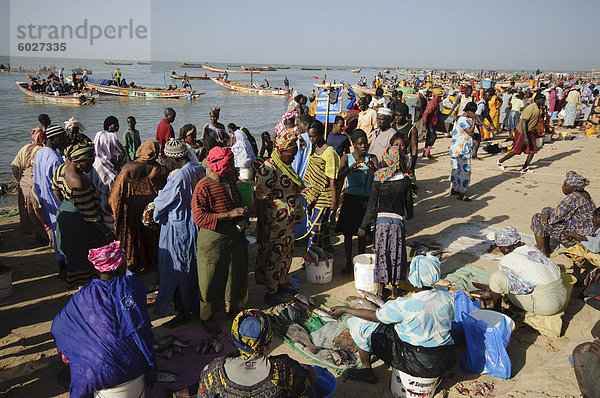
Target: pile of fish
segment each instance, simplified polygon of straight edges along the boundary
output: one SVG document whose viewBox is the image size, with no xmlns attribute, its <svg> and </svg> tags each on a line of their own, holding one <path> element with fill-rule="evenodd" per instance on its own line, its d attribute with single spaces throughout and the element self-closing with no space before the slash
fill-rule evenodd
<svg viewBox="0 0 600 398">
<path fill-rule="evenodd" d="M 153 347 L 154 353 L 158 356 L 168 360 L 172 359 L 173 355 L 176 354 L 183 355 L 182 350 L 185 348 L 193 348 L 197 354 L 202 354 L 217 353 L 221 352 L 223 348 L 223 344 L 215 337 L 200 341 L 200 344 L 196 346 L 192 346 L 189 341 L 184 341 L 179 339 L 173 335 L 167 335 L 157 340 Z"/>
<path fill-rule="evenodd" d="M 341 344 L 339 347 L 333 344 L 333 340 L 343 331 L 348 329 L 344 321 L 335 320 L 330 314 L 330 309 L 325 306 L 317 307 L 315 301 L 310 297 L 301 294 L 297 294 L 294 301 L 273 307 L 267 311 L 282 332 L 288 338 L 300 349 L 321 362 L 337 367 L 351 367 L 357 365 L 358 359 L 354 352 L 358 351 L 356 346 Z M 326 347 L 315 345 L 310 335 L 304 327 L 298 324 L 312 313 L 320 317 L 327 324 L 318 331 L 332 331 L 325 336 L 322 332 L 318 342 Z"/>
</svg>

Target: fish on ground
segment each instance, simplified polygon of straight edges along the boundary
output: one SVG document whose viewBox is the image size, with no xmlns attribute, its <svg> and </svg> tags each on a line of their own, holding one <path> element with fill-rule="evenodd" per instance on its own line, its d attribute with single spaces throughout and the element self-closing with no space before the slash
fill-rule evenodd
<svg viewBox="0 0 600 398">
<path fill-rule="evenodd" d="M 379 307 L 381 307 L 386 303 L 383 299 L 376 295 L 372 293 L 359 289 L 357 289 L 357 292 L 363 297 L 369 301 L 373 303 Z"/>
<path fill-rule="evenodd" d="M 304 328 L 296 323 L 292 323 L 288 328 L 286 332 L 286 336 L 292 340 L 292 341 L 297 342 L 308 348 L 315 355 L 320 349 L 314 345 L 311 340 L 310 336 Z"/>
</svg>

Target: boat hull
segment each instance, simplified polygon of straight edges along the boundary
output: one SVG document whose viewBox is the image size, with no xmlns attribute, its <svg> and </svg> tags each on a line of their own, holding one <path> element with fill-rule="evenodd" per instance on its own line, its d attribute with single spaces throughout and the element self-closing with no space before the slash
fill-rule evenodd
<svg viewBox="0 0 600 398">
<path fill-rule="evenodd" d="M 28 83 L 15 81 L 21 91 L 26 95 L 38 101 L 49 103 L 69 105 L 75 105 L 80 106 L 85 104 L 92 103 L 99 95 L 91 96 L 92 97 L 84 96 L 82 100 L 82 98 L 77 96 L 69 95 L 64 95 L 58 96 L 46 94 L 38 93 L 32 91 L 25 87 Z M 87 101 L 91 99 L 90 103 Z"/>
<path fill-rule="evenodd" d="M 241 83 L 226 81 L 217 78 L 211 77 L 211 80 L 222 87 L 232 91 L 264 95 L 282 96 L 289 95 L 292 91 L 292 89 L 276 89 L 258 88 Z"/>
<path fill-rule="evenodd" d="M 215 73 L 222 73 L 222 74 L 226 73 L 230 73 L 255 74 L 259 74 L 263 72 L 259 70 L 254 70 L 250 71 L 246 70 L 238 70 L 224 69 L 216 68 L 209 66 L 203 65 L 202 67 L 205 69 Z"/>
<path fill-rule="evenodd" d="M 190 96 L 194 94 L 196 90 L 168 90 L 148 88 L 129 88 L 103 85 L 87 82 L 85 82 L 86 87 L 89 89 L 98 91 L 99 93 L 113 95 L 129 97 L 148 98 L 181 98 Z"/>
<path fill-rule="evenodd" d="M 208 76 L 187 76 L 187 79 L 190 80 L 210 80 L 210 77 Z M 180 79 L 178 80 L 184 79 L 184 76 L 182 75 L 175 75 L 171 74 L 170 77 L 170 78 L 175 79 Z"/>
</svg>

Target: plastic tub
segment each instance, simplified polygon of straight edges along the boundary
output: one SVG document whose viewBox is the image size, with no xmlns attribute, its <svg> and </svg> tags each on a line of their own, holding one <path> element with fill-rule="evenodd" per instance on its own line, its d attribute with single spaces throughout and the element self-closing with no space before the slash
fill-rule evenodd
<svg viewBox="0 0 600 398">
<path fill-rule="evenodd" d="M 333 275 L 333 257 L 328 256 L 325 251 L 313 247 L 310 249 L 318 258 L 318 263 L 305 261 L 305 269 L 307 281 L 314 284 L 325 284 L 331 282 Z"/>
<path fill-rule="evenodd" d="M 243 206 L 250 206 L 253 202 L 253 184 L 249 183 L 237 183 L 236 185 L 238 190 L 240 193 L 242 198 L 242 202 Z"/>
<path fill-rule="evenodd" d="M 499 312 L 490 310 L 483 309 L 479 310 L 472 311 L 469 315 L 475 319 L 484 321 L 488 325 L 498 328 L 500 326 L 501 320 L 504 317 L 511 331 L 514 331 L 515 325 L 514 321 L 509 317 Z"/>
<path fill-rule="evenodd" d="M 543 138 L 536 138 L 536 148 L 540 149 L 543 145 Z"/>
<path fill-rule="evenodd" d="M 313 368 L 317 374 L 318 378 L 313 385 L 317 397 L 326 398 L 333 397 L 337 389 L 337 381 L 334 375 L 325 368 L 323 367 L 312 365 Z"/>
<path fill-rule="evenodd" d="M 423 378 L 412 376 L 397 369 L 392 368 L 391 386 L 390 387 L 392 393 L 395 398 L 429 398 L 435 396 L 435 391 L 438 385 L 439 378 Z"/>
<path fill-rule="evenodd" d="M 355 285 L 356 289 L 359 289 L 371 292 L 375 292 L 377 290 L 374 282 L 375 254 L 361 254 L 353 257 L 354 271 L 354 277 Z"/>
</svg>

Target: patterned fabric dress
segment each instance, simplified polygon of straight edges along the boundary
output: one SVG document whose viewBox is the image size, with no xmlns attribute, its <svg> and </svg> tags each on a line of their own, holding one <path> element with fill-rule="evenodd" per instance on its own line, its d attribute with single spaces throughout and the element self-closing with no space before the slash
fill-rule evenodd
<svg viewBox="0 0 600 398">
<path fill-rule="evenodd" d="M 573 192 L 560 202 L 556 209 L 545 207 L 540 213 L 536 213 L 532 218 L 531 229 L 535 235 L 544 237 L 551 236 L 560 241 L 560 243 L 567 247 L 574 245 L 577 242 L 565 236 L 564 232 L 568 230 L 581 235 L 590 235 L 595 230 L 592 221 L 595 205 L 593 201 L 589 201 L 579 192 Z M 542 221 L 542 216 L 546 214 L 550 215 L 546 221 Z"/>
<path fill-rule="evenodd" d="M 468 134 L 465 130 L 471 127 L 472 119 L 462 116 L 456 122 L 454 127 L 450 149 L 451 169 L 451 189 L 460 193 L 465 194 L 471 178 L 471 162 L 473 147 L 473 143 L 472 136 Z M 474 132 L 476 134 L 477 128 Z"/>
<path fill-rule="evenodd" d="M 285 355 L 270 356 L 271 372 L 265 380 L 250 386 L 245 386 L 232 382 L 227 376 L 224 369 L 225 357 L 216 359 L 203 370 L 199 386 L 198 397 L 207 398 L 219 397 L 224 398 L 246 397 L 259 398 L 271 398 L 300 397 L 311 386 L 308 371 L 297 362 Z"/>
<path fill-rule="evenodd" d="M 257 171 L 256 178 L 255 192 L 257 200 L 264 200 L 266 204 L 266 223 L 268 227 L 265 240 L 260 241 L 256 262 L 255 273 L 256 283 L 266 286 L 269 294 L 278 292 L 278 284 L 291 285 L 291 280 L 288 273 L 291 265 L 294 247 L 294 227 L 302 219 L 302 207 L 298 188 L 290 179 L 290 178 L 276 167 L 272 159 L 268 159 Z"/>
</svg>

